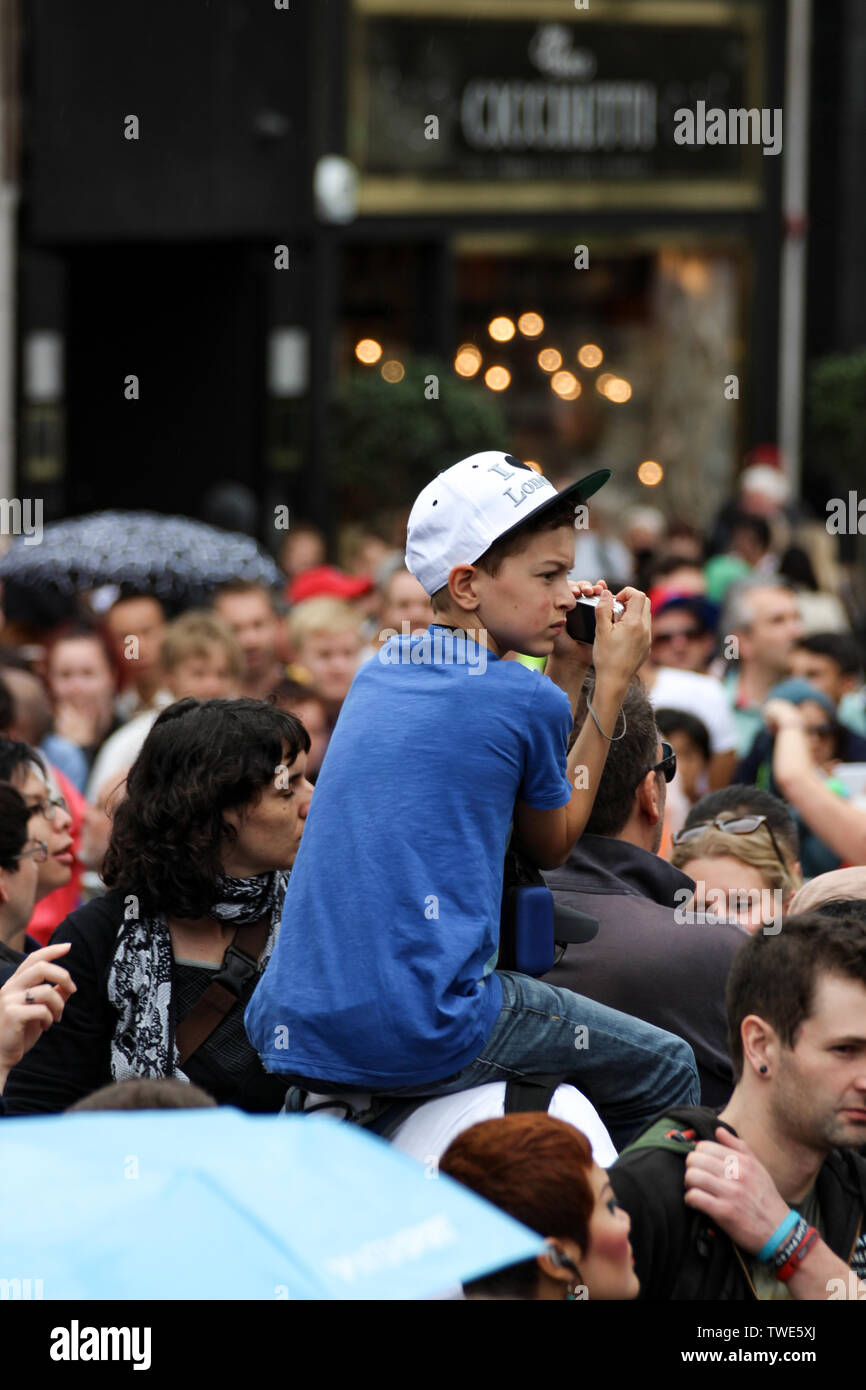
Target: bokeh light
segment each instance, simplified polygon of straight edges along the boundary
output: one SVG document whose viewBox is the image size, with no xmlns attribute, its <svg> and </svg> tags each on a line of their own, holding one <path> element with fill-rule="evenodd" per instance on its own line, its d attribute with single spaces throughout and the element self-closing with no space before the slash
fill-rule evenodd
<svg viewBox="0 0 866 1390">
<path fill-rule="evenodd" d="M 537 337 L 544 330 L 544 320 L 538 313 L 532 312 L 526 312 L 519 317 L 518 322 L 518 327 L 521 333 L 527 337 Z"/>
<path fill-rule="evenodd" d="M 543 472 L 541 464 L 534 460 L 524 460 L 525 466 L 535 471 L 540 474 Z"/>
<path fill-rule="evenodd" d="M 463 344 L 458 350 L 454 362 L 455 371 L 460 375 L 466 377 L 474 376 L 480 368 L 482 361 L 482 355 L 478 348 L 471 344 Z"/>
<path fill-rule="evenodd" d="M 661 482 L 664 475 L 664 471 L 661 465 L 655 460 L 645 460 L 638 467 L 637 474 L 639 481 L 646 486 L 654 486 Z"/>
<path fill-rule="evenodd" d="M 603 360 L 603 353 L 600 347 L 594 344 L 585 344 L 578 350 L 577 359 L 580 365 L 588 369 L 593 369 L 598 367 Z"/>
<path fill-rule="evenodd" d="M 381 374 L 386 381 L 390 383 L 396 383 L 403 379 L 405 373 L 405 369 L 402 363 L 394 358 L 385 362 L 381 369 Z"/>
<path fill-rule="evenodd" d="M 562 364 L 562 355 L 556 348 L 545 348 L 540 351 L 537 358 L 539 365 L 544 371 L 551 372 L 555 372 Z"/>
<path fill-rule="evenodd" d="M 515 326 L 512 320 L 505 316 L 500 316 L 493 319 L 488 326 L 488 332 L 493 339 L 499 342 L 506 342 L 513 338 L 515 334 Z"/>
<path fill-rule="evenodd" d="M 491 390 L 500 391 L 507 389 L 511 381 L 511 374 L 507 368 L 500 366 L 491 366 L 485 373 L 484 379 L 486 384 Z"/>
<path fill-rule="evenodd" d="M 627 402 L 630 398 L 632 394 L 632 388 L 629 382 L 623 378 L 614 376 L 607 384 L 604 393 L 609 400 L 618 404 Z"/>
<path fill-rule="evenodd" d="M 383 349 L 381 345 L 375 340 L 367 338 L 359 341 L 355 347 L 355 354 L 358 360 L 366 365 L 370 365 L 374 364 L 381 358 Z"/>
<path fill-rule="evenodd" d="M 595 388 L 601 395 L 606 395 L 607 387 L 615 378 L 614 374 L 607 372 L 600 375 L 595 382 Z"/>
<path fill-rule="evenodd" d="M 577 399 L 581 392 L 581 387 L 580 383 L 574 374 L 568 371 L 557 371 L 551 379 L 551 386 L 554 392 L 562 398 L 569 401 Z"/>
</svg>

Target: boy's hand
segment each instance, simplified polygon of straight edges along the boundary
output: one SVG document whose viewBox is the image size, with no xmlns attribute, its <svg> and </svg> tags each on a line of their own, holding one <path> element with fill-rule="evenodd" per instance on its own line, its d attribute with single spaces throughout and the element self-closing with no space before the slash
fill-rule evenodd
<svg viewBox="0 0 866 1390">
<path fill-rule="evenodd" d="M 615 624 L 613 620 L 613 597 L 605 592 L 596 610 L 596 634 L 592 652 L 592 660 L 596 673 L 596 681 L 610 681 L 624 689 L 648 657 L 651 644 L 651 610 L 647 595 L 632 587 L 626 587 L 614 596 L 626 609 Z"/>
<path fill-rule="evenodd" d="M 552 656 L 558 662 L 562 661 L 587 668 L 593 663 L 593 649 L 591 645 L 576 641 L 569 634 L 565 627 L 555 638 Z M 597 596 L 608 591 L 605 581 L 599 580 L 593 584 L 589 581 L 569 581 L 572 591 L 576 599 Z"/>
</svg>

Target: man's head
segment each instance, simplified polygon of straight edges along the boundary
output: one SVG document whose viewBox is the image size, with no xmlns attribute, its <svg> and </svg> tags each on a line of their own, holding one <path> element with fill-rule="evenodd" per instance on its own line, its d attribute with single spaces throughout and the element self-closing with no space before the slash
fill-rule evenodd
<svg viewBox="0 0 866 1390">
<path fill-rule="evenodd" d="M 649 594 L 652 612 L 652 659 L 654 663 L 700 673 L 705 670 L 711 656 L 714 644 L 714 630 L 719 610 L 700 594 L 687 594 L 666 588 L 653 588 Z"/>
<path fill-rule="evenodd" d="M 756 566 L 768 552 L 771 542 L 771 533 L 769 525 L 764 517 L 740 512 L 733 521 L 731 530 L 730 553 L 738 556 L 751 566 Z"/>
<path fill-rule="evenodd" d="M 670 540 L 665 538 L 665 554 L 653 562 L 650 573 L 650 586 L 672 590 L 684 594 L 704 594 L 707 588 L 703 564 L 699 559 L 685 558 L 673 552 Z"/>
<path fill-rule="evenodd" d="M 161 661 L 167 685 L 175 699 L 192 698 L 203 700 L 215 698 L 230 698 L 238 695 L 244 664 L 239 644 L 228 625 L 211 613 L 191 611 L 172 622 L 166 630 L 161 649 Z"/>
<path fill-rule="evenodd" d="M 753 578 L 740 581 L 728 593 L 721 629 L 726 638 L 731 635 L 737 637 L 739 665 L 753 667 L 775 681 L 790 671 L 793 648 L 802 636 L 802 622 L 796 595 L 793 589 L 779 582 Z"/>
<path fill-rule="evenodd" d="M 22 668 L 3 665 L 2 670 L 3 683 L 11 698 L 12 706 L 12 716 L 6 732 L 11 737 L 35 746 L 39 745 L 50 730 L 52 722 L 51 703 L 42 681 L 32 672 Z"/>
<path fill-rule="evenodd" d="M 407 565 L 430 595 L 434 613 L 445 623 L 487 632 L 489 646 L 500 656 L 510 649 L 537 656 L 548 656 L 575 600 L 566 576 L 574 564 L 574 530 L 576 509 L 606 481 L 610 472 L 601 469 L 558 493 L 539 472 L 508 454 L 488 451 L 461 461 L 435 478 L 416 499 L 408 522 Z"/>
<path fill-rule="evenodd" d="M 280 625 L 271 591 L 263 585 L 239 581 L 222 586 L 215 595 L 213 601 L 214 612 L 230 628 L 242 651 L 244 662 L 244 680 L 250 682 L 261 681 L 277 663 L 277 651 L 280 639 Z"/>
<path fill-rule="evenodd" d="M 380 627 L 383 631 L 390 629 L 402 635 L 402 622 L 408 623 L 410 632 L 423 632 L 434 619 L 430 598 L 418 580 L 403 566 L 390 573 L 381 586 L 381 602 L 379 618 Z"/>
<path fill-rule="evenodd" d="M 348 604 L 332 598 L 313 598 L 298 604 L 289 616 L 289 635 L 295 660 L 309 672 L 317 691 L 331 713 L 337 712 L 346 696 L 357 669 L 361 650 L 360 617 Z"/>
<path fill-rule="evenodd" d="M 660 708 L 655 710 L 656 725 L 661 735 L 671 744 L 676 754 L 680 785 L 690 803 L 698 800 L 704 788 L 711 757 L 710 735 L 706 725 L 696 716 L 686 711 L 670 708 Z"/>
<path fill-rule="evenodd" d="M 748 1105 L 765 1111 L 775 1133 L 798 1145 L 824 1153 L 835 1147 L 858 1147 L 866 1143 L 866 924 L 853 918 L 829 919 L 817 913 L 788 918 L 778 935 L 755 935 L 743 946 L 733 962 L 727 986 L 729 1048 L 737 1088 Z"/>
<path fill-rule="evenodd" d="M 122 595 L 109 609 L 105 618 L 105 626 L 116 651 L 119 665 L 135 685 L 152 682 L 159 671 L 159 651 L 166 624 L 166 615 L 162 603 L 152 594 L 134 594 L 128 596 Z"/>
<path fill-rule="evenodd" d="M 859 645 L 848 633 L 824 632 L 801 637 L 796 643 L 791 654 L 791 670 L 793 675 L 805 680 L 824 693 L 837 705 L 844 695 L 856 689 L 862 678 L 863 659 Z"/>
<path fill-rule="evenodd" d="M 617 734 L 625 717 L 625 735 L 611 742 L 591 814 L 585 828 L 587 833 L 625 840 L 656 854 L 662 839 L 666 789 L 664 772 L 656 766 L 662 761 L 663 752 L 652 706 L 640 681 L 634 678 L 628 687 L 617 723 Z M 589 678 L 581 694 L 570 745 L 574 742 L 588 715 L 586 699 L 592 699 L 593 685 Z"/>
<path fill-rule="evenodd" d="M 301 521 L 293 524 L 287 533 L 280 549 L 280 567 L 290 581 L 298 575 L 325 563 L 326 555 L 325 540 L 320 530 L 310 522 Z"/>
</svg>

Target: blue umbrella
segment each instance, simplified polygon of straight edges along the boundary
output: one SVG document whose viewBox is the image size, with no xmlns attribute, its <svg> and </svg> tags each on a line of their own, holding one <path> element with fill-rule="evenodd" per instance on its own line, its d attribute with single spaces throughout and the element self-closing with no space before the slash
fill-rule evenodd
<svg viewBox="0 0 866 1390">
<path fill-rule="evenodd" d="M 46 525 L 37 544 L 29 536 L 18 539 L 0 559 L 0 577 L 28 589 L 50 591 L 69 598 L 83 590 L 110 584 L 128 584 L 153 593 L 168 604 L 203 602 L 219 583 L 236 579 L 259 582 L 273 588 L 285 582 L 272 559 L 261 552 L 250 536 L 227 532 L 188 518 L 145 512 L 106 511 Z"/>
<path fill-rule="evenodd" d="M 534 1256 L 543 1248 L 541 1238 L 443 1175 L 438 1177 L 367 1132 L 325 1117 L 255 1116 L 226 1108 L 181 1111 L 99 1112 L 6 1120 L 0 1124 L 0 1279 L 39 1281 L 45 1299 L 421 1299 L 497 1268 Z M 13 1178 L 17 1172 L 42 1196 L 35 1206 L 23 1203 Z"/>
</svg>

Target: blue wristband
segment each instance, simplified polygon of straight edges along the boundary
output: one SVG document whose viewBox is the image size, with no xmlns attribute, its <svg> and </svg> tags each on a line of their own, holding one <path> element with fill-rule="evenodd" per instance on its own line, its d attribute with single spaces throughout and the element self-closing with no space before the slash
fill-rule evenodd
<svg viewBox="0 0 866 1390">
<path fill-rule="evenodd" d="M 786 1238 L 802 1218 L 796 1210 L 791 1209 L 786 1217 L 757 1254 L 756 1259 L 761 1262 L 766 1262 L 771 1260 Z"/>
</svg>

